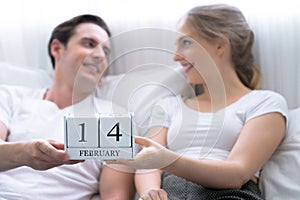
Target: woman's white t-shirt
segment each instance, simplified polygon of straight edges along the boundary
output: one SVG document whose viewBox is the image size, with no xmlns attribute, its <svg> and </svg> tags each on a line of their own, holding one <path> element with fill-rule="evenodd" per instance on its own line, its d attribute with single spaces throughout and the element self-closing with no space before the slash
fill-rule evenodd
<svg viewBox="0 0 300 200">
<path fill-rule="evenodd" d="M 150 127 L 157 126 L 163 126 L 168 128 L 167 141 L 167 147 L 171 150 L 183 155 L 199 159 L 220 160 L 225 160 L 229 154 L 239 135 L 245 123 L 254 118 L 272 112 L 277 112 L 281 114 L 286 118 L 287 116 L 287 104 L 284 98 L 277 93 L 265 90 L 254 90 L 242 97 L 237 101 L 217 112 L 213 113 L 200 112 L 192 109 L 185 104 L 181 96 L 175 96 L 166 98 L 158 102 L 152 109 L 151 122 Z"/>
</svg>

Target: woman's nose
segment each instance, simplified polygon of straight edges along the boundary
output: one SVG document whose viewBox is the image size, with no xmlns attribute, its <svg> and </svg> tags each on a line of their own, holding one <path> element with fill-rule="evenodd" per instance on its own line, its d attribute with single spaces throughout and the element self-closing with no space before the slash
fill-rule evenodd
<svg viewBox="0 0 300 200">
<path fill-rule="evenodd" d="M 180 61 L 182 58 L 182 56 L 176 52 L 173 54 L 173 60 L 176 61 Z"/>
</svg>

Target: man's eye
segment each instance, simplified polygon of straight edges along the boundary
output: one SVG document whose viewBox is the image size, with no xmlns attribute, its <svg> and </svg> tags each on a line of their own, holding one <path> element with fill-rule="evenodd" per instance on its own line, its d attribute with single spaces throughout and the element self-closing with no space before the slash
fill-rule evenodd
<svg viewBox="0 0 300 200">
<path fill-rule="evenodd" d="M 92 42 L 90 41 L 86 41 L 82 44 L 85 44 L 83 45 L 89 48 L 94 48 L 95 46 L 96 45 Z"/>
<path fill-rule="evenodd" d="M 103 47 L 103 50 L 106 57 L 109 57 L 110 53 L 110 49 L 106 47 Z"/>
</svg>

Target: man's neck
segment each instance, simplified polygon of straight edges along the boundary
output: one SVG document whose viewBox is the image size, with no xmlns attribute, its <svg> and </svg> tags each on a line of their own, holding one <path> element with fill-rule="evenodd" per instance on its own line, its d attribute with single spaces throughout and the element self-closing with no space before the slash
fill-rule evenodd
<svg viewBox="0 0 300 200">
<path fill-rule="evenodd" d="M 44 99 L 50 101 L 54 103 L 58 106 L 58 108 L 62 109 L 69 106 L 77 103 L 81 101 L 87 97 L 89 95 L 88 94 L 81 92 L 74 92 L 74 88 L 72 87 L 64 86 L 60 86 L 53 84 L 46 92 Z"/>
</svg>

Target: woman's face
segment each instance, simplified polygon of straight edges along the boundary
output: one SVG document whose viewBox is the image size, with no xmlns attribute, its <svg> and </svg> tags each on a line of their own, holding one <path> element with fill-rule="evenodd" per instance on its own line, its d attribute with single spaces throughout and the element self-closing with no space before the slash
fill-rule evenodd
<svg viewBox="0 0 300 200">
<path fill-rule="evenodd" d="M 188 81 L 192 84 L 206 84 L 208 79 L 211 77 L 212 73 L 217 70 L 215 63 L 216 55 L 217 45 L 213 43 L 208 41 L 202 37 L 184 20 L 180 25 L 178 29 L 179 35 L 176 42 L 176 51 L 173 57 L 174 61 L 179 62 L 185 69 L 185 73 Z"/>
</svg>

